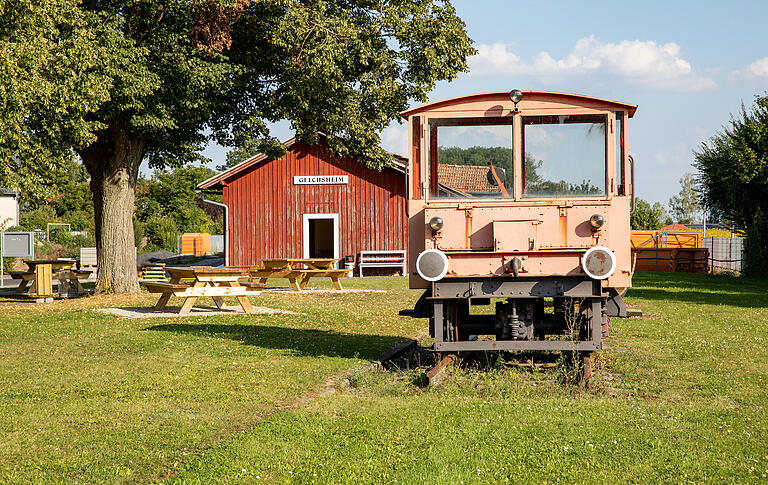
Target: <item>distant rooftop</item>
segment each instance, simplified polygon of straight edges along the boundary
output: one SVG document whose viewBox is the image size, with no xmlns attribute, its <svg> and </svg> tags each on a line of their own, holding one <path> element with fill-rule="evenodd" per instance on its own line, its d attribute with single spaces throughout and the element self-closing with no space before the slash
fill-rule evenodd
<svg viewBox="0 0 768 485">
<path fill-rule="evenodd" d="M 704 229 L 704 224 L 692 224 L 671 224 L 663 227 L 659 230 L 670 231 L 700 231 Z M 710 223 L 706 224 L 706 229 L 721 229 L 731 231 L 734 229 L 732 227 L 725 224 L 719 223 L 708 224 Z"/>
<path fill-rule="evenodd" d="M 485 166 L 438 164 L 438 180 L 440 185 L 465 193 L 493 193 L 502 191 L 497 185 L 493 185 L 489 182 L 488 177 L 489 168 Z"/>
</svg>

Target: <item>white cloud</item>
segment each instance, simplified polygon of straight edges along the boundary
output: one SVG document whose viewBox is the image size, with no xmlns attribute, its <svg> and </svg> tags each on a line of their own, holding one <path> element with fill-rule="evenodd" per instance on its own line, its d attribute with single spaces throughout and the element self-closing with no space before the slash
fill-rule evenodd
<svg viewBox="0 0 768 485">
<path fill-rule="evenodd" d="M 551 82 L 574 76 L 613 78 L 617 77 L 633 84 L 658 90 L 685 91 L 699 91 L 716 88 L 716 82 L 696 73 L 689 62 L 680 56 L 680 46 L 675 43 L 658 44 L 654 41 L 625 40 L 618 43 L 604 43 L 591 35 L 577 41 L 570 53 L 560 59 L 555 59 L 547 52 L 543 51 L 533 57 L 531 63 L 526 63 L 505 44 L 500 43 L 477 45 L 478 53 L 470 59 L 470 75 L 487 76 L 499 75 L 512 76 L 526 75 L 536 77 L 545 82 Z"/>
<path fill-rule="evenodd" d="M 390 152 L 404 156 L 408 156 L 408 131 L 406 127 L 394 123 L 382 131 L 381 136 L 382 148 Z"/>
<path fill-rule="evenodd" d="M 768 57 L 764 57 L 748 65 L 745 69 L 747 73 L 757 77 L 768 77 Z"/>
<path fill-rule="evenodd" d="M 763 57 L 740 69 L 730 71 L 727 76 L 729 81 L 733 83 L 740 83 L 744 82 L 762 87 L 768 77 L 768 57 Z"/>
</svg>

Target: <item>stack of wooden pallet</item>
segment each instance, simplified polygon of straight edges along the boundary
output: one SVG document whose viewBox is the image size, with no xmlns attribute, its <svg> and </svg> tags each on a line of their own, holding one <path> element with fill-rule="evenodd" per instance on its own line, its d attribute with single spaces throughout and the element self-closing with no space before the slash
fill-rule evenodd
<svg viewBox="0 0 768 485">
<path fill-rule="evenodd" d="M 157 281 L 166 279 L 165 272 L 165 263 L 150 263 L 140 266 L 138 278 L 143 281 Z"/>
</svg>

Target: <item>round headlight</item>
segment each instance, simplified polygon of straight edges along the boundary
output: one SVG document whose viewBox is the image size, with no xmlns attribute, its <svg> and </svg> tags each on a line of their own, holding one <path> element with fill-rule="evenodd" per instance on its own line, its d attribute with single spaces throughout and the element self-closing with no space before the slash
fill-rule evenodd
<svg viewBox="0 0 768 485">
<path fill-rule="evenodd" d="M 510 91 L 509 96 L 510 99 L 515 105 L 520 102 L 523 98 L 523 94 L 521 90 L 517 89 L 514 89 Z"/>
<path fill-rule="evenodd" d="M 438 216 L 436 216 L 431 218 L 429 224 L 433 231 L 437 231 L 436 232 L 441 230 L 444 224 L 444 222 L 442 218 Z"/>
<path fill-rule="evenodd" d="M 420 253 L 416 261 L 416 269 L 419 275 L 424 279 L 431 282 L 437 281 L 441 279 L 447 274 L 448 268 L 448 258 L 443 252 L 437 249 L 428 249 L 421 253 Z"/>
<path fill-rule="evenodd" d="M 586 251 L 582 259 L 582 267 L 585 273 L 591 278 L 599 280 L 605 279 L 611 276 L 615 270 L 616 266 L 616 259 L 614 254 L 609 248 L 602 246 L 595 246 Z"/>
<path fill-rule="evenodd" d="M 595 214 L 590 217 L 590 222 L 591 226 L 595 229 L 599 229 L 603 226 L 605 222 L 605 218 L 601 215 L 599 214 Z"/>
</svg>

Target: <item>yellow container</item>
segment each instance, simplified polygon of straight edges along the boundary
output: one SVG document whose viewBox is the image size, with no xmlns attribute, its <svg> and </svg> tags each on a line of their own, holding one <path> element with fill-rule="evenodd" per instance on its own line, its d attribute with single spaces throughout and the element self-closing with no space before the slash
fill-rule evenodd
<svg viewBox="0 0 768 485">
<path fill-rule="evenodd" d="M 636 248 L 640 247 L 647 248 L 701 248 L 702 236 L 699 232 L 671 231 L 632 231 L 630 238 L 632 248 Z"/>
</svg>

